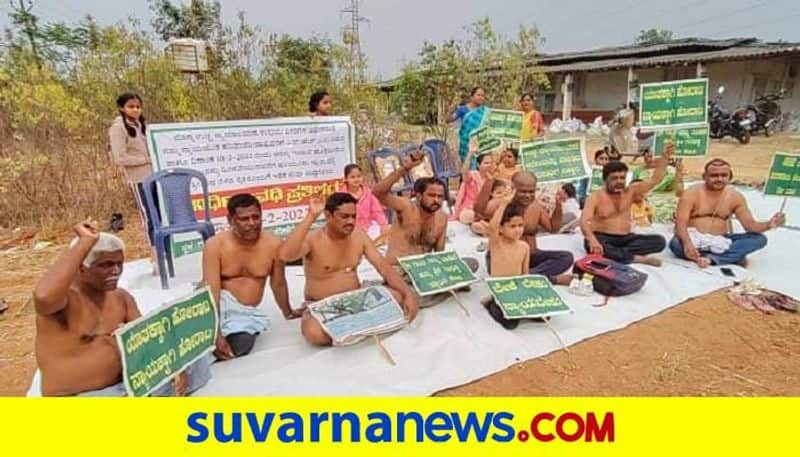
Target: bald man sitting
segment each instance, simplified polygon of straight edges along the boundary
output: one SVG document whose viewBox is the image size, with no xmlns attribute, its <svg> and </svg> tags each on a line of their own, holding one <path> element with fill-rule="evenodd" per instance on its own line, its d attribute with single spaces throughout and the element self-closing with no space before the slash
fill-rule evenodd
<svg viewBox="0 0 800 457">
<path fill-rule="evenodd" d="M 536 199 L 536 191 L 537 179 L 535 175 L 527 171 L 520 171 L 513 176 L 512 181 L 515 193 L 512 203 L 523 208 L 523 219 L 524 225 L 523 240 L 527 242 L 530 248 L 529 273 L 545 275 L 553 284 L 568 285 L 572 279 L 573 275 L 567 271 L 572 265 L 574 259 L 572 254 L 568 251 L 548 251 L 542 250 L 537 247 L 536 235 L 540 228 L 549 233 L 557 233 L 561 226 L 563 210 L 560 200 L 556 200 L 554 211 L 550 216 L 547 211 Z M 476 212 L 483 214 L 492 214 L 489 210 L 489 200 L 495 180 L 487 180 L 480 192 L 475 205 Z M 487 250 L 487 265 L 491 264 L 490 255 Z M 494 207 L 492 211 L 498 210 Z"/>
</svg>

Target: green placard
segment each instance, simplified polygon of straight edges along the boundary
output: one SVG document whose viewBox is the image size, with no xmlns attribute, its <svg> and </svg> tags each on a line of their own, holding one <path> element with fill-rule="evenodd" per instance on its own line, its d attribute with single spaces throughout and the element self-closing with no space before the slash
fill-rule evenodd
<svg viewBox="0 0 800 457">
<path fill-rule="evenodd" d="M 475 130 L 470 134 L 471 140 L 473 137 L 477 141 L 478 153 L 481 154 L 493 151 L 501 145 L 501 138 L 493 135 L 488 127 L 482 126 Z"/>
<path fill-rule="evenodd" d="M 533 172 L 537 177 L 540 183 L 572 181 L 590 176 L 591 170 L 585 156 L 585 141 L 581 138 L 526 142 L 520 146 L 520 158 L 523 169 Z"/>
<path fill-rule="evenodd" d="M 196 291 L 187 297 L 179 299 L 162 306 L 142 317 L 125 325 L 116 335 L 118 345 L 120 349 L 123 366 L 123 378 L 126 389 L 130 396 L 144 396 L 149 394 L 200 358 L 214 349 L 218 323 L 216 307 L 207 287 Z"/>
<path fill-rule="evenodd" d="M 777 152 L 773 157 L 771 165 L 768 173 L 764 190 L 765 195 L 771 195 L 789 197 L 796 197 L 800 196 L 800 155 Z"/>
<path fill-rule="evenodd" d="M 492 135 L 496 137 L 511 139 L 519 141 L 521 137 L 522 126 L 524 115 L 522 111 L 502 110 L 491 109 L 489 112 L 484 125 L 490 129 Z"/>
<path fill-rule="evenodd" d="M 593 167 L 588 191 L 589 194 L 593 192 L 602 188 L 604 183 L 602 176 L 602 167 Z"/>
<path fill-rule="evenodd" d="M 477 281 L 477 279 L 465 262 L 454 251 L 446 251 L 413 256 L 409 256 L 397 259 L 401 266 L 411 279 L 416 290 L 421 296 L 425 296 L 457 289 Z"/>
<path fill-rule="evenodd" d="M 639 120 L 641 128 L 656 128 L 680 126 L 703 123 L 707 123 L 708 79 L 697 79 L 645 84 L 640 85 L 640 113 Z"/>
<path fill-rule="evenodd" d="M 506 319 L 534 318 L 568 313 L 572 311 L 545 276 L 539 275 L 523 275 L 514 277 L 496 278 L 487 278 L 486 282 L 495 301 L 501 309 Z"/>
<path fill-rule="evenodd" d="M 656 156 L 660 156 L 665 148 L 665 143 L 672 141 L 675 145 L 674 157 L 702 157 L 707 155 L 709 143 L 709 133 L 707 124 L 700 125 L 670 130 L 660 131 L 655 134 L 654 145 L 654 151 Z"/>
</svg>

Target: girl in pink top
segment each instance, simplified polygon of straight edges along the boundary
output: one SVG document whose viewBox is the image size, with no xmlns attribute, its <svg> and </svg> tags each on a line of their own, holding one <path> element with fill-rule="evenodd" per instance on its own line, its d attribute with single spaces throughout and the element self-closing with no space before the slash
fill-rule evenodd
<svg viewBox="0 0 800 457">
<path fill-rule="evenodd" d="M 494 172 L 494 159 L 491 153 L 482 154 L 477 157 L 478 170 L 470 170 L 469 166 L 475 150 L 471 147 L 462 167 L 462 183 L 458 192 L 455 204 L 454 218 L 468 225 L 474 221 L 475 217 L 473 207 L 476 201 L 478 194 L 486 179 L 490 178 Z"/>
<path fill-rule="evenodd" d="M 345 167 L 344 172 L 345 183 L 339 191 L 348 193 L 358 200 L 357 206 L 356 225 L 368 233 L 371 239 L 375 239 L 384 234 L 388 231 L 389 227 L 382 205 L 372 192 L 368 186 L 364 184 L 362 172 L 359 166 L 355 164 L 350 164 Z"/>
</svg>

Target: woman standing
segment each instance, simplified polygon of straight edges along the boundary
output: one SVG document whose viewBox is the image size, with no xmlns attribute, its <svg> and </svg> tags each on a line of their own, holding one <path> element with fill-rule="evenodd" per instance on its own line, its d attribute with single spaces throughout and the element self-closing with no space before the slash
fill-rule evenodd
<svg viewBox="0 0 800 457">
<path fill-rule="evenodd" d="M 312 94 L 309 101 L 309 112 L 312 117 L 321 116 L 327 116 L 331 114 L 332 106 L 332 100 L 330 94 L 325 90 L 320 90 Z"/>
<path fill-rule="evenodd" d="M 520 99 L 520 106 L 524 114 L 521 135 L 521 139 L 524 141 L 533 139 L 543 135 L 544 133 L 544 122 L 542 114 L 535 109 L 535 104 L 533 95 L 529 93 L 524 93 Z"/>
<path fill-rule="evenodd" d="M 469 101 L 465 104 L 451 107 L 448 118 L 448 122 L 462 121 L 459 133 L 459 155 L 462 162 L 465 161 L 469 150 L 470 134 L 482 124 L 488 110 L 484 105 L 485 93 L 484 89 L 480 87 L 474 87 L 471 92 Z M 473 160 L 469 167 L 473 170 L 476 169 L 476 165 Z"/>
<path fill-rule="evenodd" d="M 117 106 L 120 114 L 112 123 L 109 129 L 110 150 L 112 159 L 115 164 L 123 169 L 126 181 L 133 189 L 139 211 L 147 230 L 151 246 L 153 246 L 153 224 L 146 215 L 144 189 L 142 184 L 145 179 L 152 174 L 152 168 L 146 140 L 146 124 L 142 112 L 142 100 L 140 96 L 134 93 L 124 93 L 117 98 Z"/>
</svg>

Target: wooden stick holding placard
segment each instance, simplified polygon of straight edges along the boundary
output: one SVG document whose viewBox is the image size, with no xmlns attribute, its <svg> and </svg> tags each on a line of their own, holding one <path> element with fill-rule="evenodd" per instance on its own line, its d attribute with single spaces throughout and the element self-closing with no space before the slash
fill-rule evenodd
<svg viewBox="0 0 800 457">
<path fill-rule="evenodd" d="M 391 354 L 383 344 L 379 337 L 376 335 L 372 335 L 375 343 L 383 355 L 392 366 L 396 366 L 396 363 Z"/>
<path fill-rule="evenodd" d="M 786 204 L 788 199 L 788 197 L 784 197 L 780 208 L 779 213 L 783 213 L 785 209 Z"/>
<path fill-rule="evenodd" d="M 548 318 L 544 317 L 544 321 L 547 326 L 556 337 L 561 345 L 565 352 L 569 353 L 569 350 L 561 336 L 550 323 Z"/>
<path fill-rule="evenodd" d="M 454 290 L 450 290 L 450 294 L 451 293 L 453 297 L 464 312 L 468 318 L 471 316 L 468 310 L 458 296 Z"/>
</svg>

